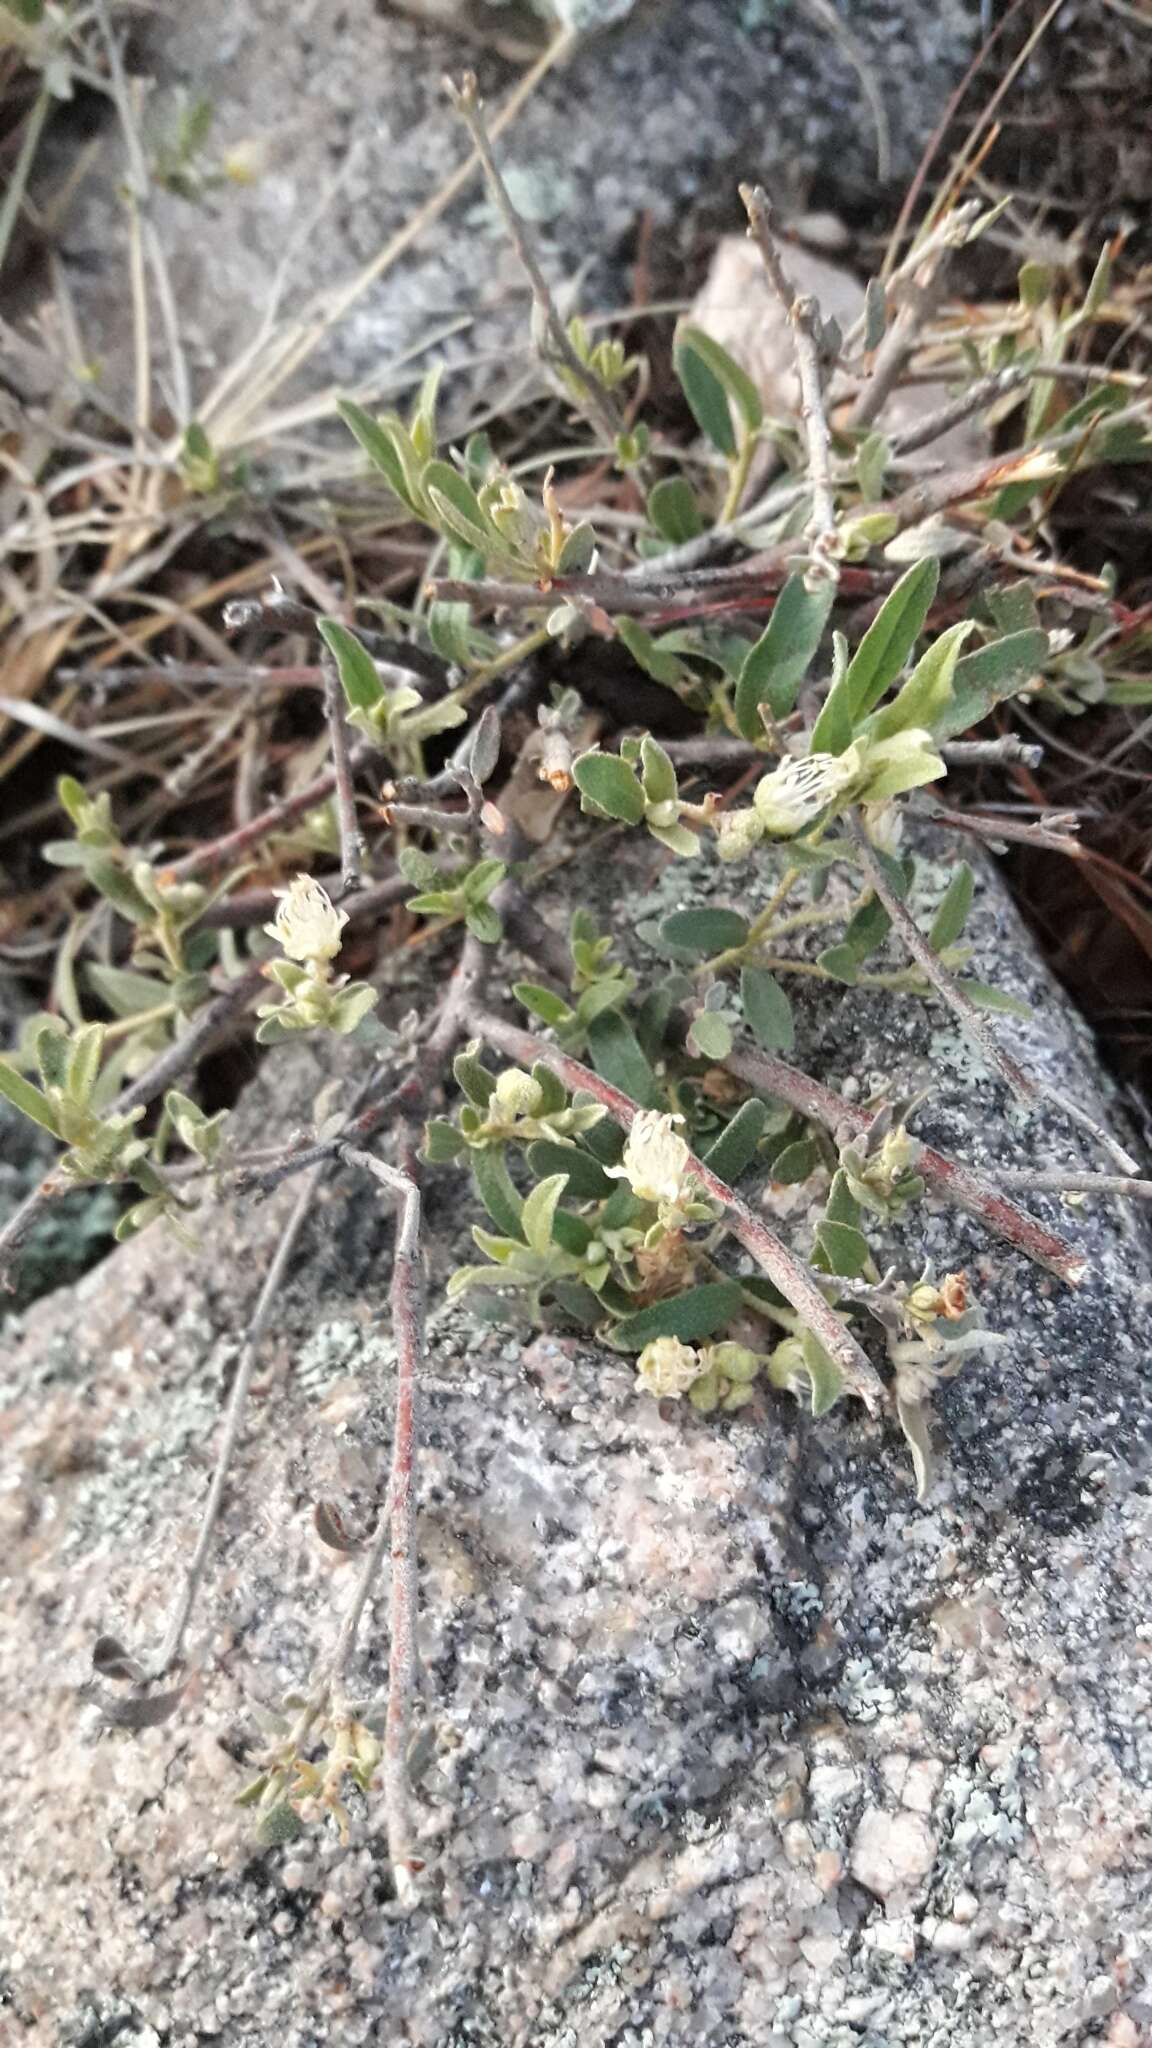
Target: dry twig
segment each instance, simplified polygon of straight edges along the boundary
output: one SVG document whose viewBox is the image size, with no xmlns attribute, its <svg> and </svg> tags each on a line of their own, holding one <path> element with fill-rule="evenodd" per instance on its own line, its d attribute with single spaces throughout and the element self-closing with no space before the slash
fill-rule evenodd
<svg viewBox="0 0 1152 2048">
<path fill-rule="evenodd" d="M 387 1503 L 363 1563 L 354 1598 L 342 1626 L 333 1661 L 331 1679 L 334 1697 L 340 1698 L 364 1609 L 390 1539 L 391 1560 L 389 1685 L 383 1760 L 389 1853 L 396 1895 L 403 1905 L 415 1899 L 414 1875 L 423 1866 L 414 1854 L 408 1755 L 417 1667 L 416 1628 L 418 1605 L 414 1471 L 417 1443 L 418 1384 L 424 1357 L 425 1287 L 422 1245 L 422 1212 L 415 1147 L 410 1134 L 404 1142 L 407 1169 L 403 1171 L 355 1147 L 341 1146 L 340 1157 L 369 1174 L 399 1200 L 400 1210 L 390 1290 L 391 1316 L 397 1357 L 395 1422 Z"/>
</svg>

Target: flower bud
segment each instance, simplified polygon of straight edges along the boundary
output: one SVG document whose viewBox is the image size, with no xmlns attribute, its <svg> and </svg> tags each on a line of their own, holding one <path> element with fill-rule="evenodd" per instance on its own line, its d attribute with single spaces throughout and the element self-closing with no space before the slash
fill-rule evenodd
<svg viewBox="0 0 1152 2048">
<path fill-rule="evenodd" d="M 717 841 L 717 856 L 721 862 L 732 863 L 745 858 L 765 835 L 765 825 L 755 809 L 744 809 L 739 811 L 720 813 L 715 822 Z"/>
<path fill-rule="evenodd" d="M 543 1099 L 543 1092 L 539 1084 L 532 1076 L 517 1068 L 508 1068 L 497 1077 L 492 1099 L 511 1118 L 534 1116 L 540 1109 Z"/>
<path fill-rule="evenodd" d="M 702 1354 L 703 1361 L 709 1369 L 714 1369 L 726 1380 L 738 1382 L 748 1382 L 755 1378 L 762 1362 L 760 1355 L 740 1343 L 733 1341 L 724 1341 L 707 1348 Z"/>
</svg>

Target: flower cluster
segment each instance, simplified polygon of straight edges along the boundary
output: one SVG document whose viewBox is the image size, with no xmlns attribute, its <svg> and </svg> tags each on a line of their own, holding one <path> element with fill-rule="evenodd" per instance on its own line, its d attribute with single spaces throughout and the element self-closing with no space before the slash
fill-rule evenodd
<svg viewBox="0 0 1152 2048">
<path fill-rule="evenodd" d="M 680 1207 L 687 1194 L 691 1153 L 687 1144 L 674 1127 L 683 1118 L 656 1111 L 641 1111 L 633 1121 L 620 1165 L 606 1169 L 610 1176 L 626 1180 L 638 1198 L 658 1205 L 664 1213 Z"/>
<path fill-rule="evenodd" d="M 354 1030 L 377 1001 L 377 992 L 364 983 L 352 983 L 347 976 L 332 976 L 331 967 L 341 948 L 348 913 L 335 907 L 319 882 L 301 872 L 282 893 L 276 918 L 263 929 L 279 944 L 283 957 L 269 963 L 267 972 L 285 993 L 285 1000 L 260 1006 L 257 1013 L 262 1020 L 256 1036 L 264 1044 L 301 1031 L 324 1028 L 345 1036 Z"/>
<path fill-rule="evenodd" d="M 653 1340 L 642 1350 L 637 1361 L 637 1388 L 660 1398 L 680 1398 L 685 1394 L 699 1411 L 708 1413 L 719 1407 L 732 1411 L 752 1399 L 752 1384 L 763 1362 L 762 1356 L 737 1342 L 725 1341 L 697 1349 L 670 1335 Z"/>
</svg>

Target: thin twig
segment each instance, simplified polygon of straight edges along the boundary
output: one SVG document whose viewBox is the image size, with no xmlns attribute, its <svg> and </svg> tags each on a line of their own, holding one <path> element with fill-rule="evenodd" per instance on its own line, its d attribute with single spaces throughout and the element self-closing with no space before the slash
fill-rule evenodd
<svg viewBox="0 0 1152 2048">
<path fill-rule="evenodd" d="M 711 1197 L 723 1206 L 727 1228 L 786 1298 L 841 1369 L 847 1384 L 874 1414 L 886 1404 L 885 1387 L 858 1343 L 828 1304 L 812 1271 L 756 1216 L 743 1200 L 702 1161 L 690 1154 L 687 1168 Z M 614 1120 L 627 1132 L 640 1110 L 637 1104 L 583 1064 L 541 1038 L 475 1008 L 467 1014 L 468 1026 L 495 1048 L 525 1066 L 539 1061 L 550 1068 L 570 1091 L 582 1090 L 605 1107 Z"/>
<path fill-rule="evenodd" d="M 196 921 L 194 930 L 215 929 L 241 930 L 273 919 L 279 906 L 280 895 L 274 888 L 239 892 L 210 907 Z M 393 874 L 377 882 L 366 882 L 357 893 L 344 899 L 342 906 L 351 924 L 366 919 L 402 901 L 412 890 L 413 884 L 402 875 Z M 316 877 L 320 887 L 333 898 L 340 888 L 340 876 L 334 873 Z M 438 857 L 440 870 L 445 873 L 455 872 L 461 864 L 454 855 Z"/>
<path fill-rule="evenodd" d="M 893 455 L 899 458 L 924 448 L 1010 392 L 1024 385 L 1035 373 L 1031 365 L 1012 365 L 976 381 L 964 392 L 911 426 L 893 435 L 891 445 Z"/>
<path fill-rule="evenodd" d="M 170 1085 L 197 1064 L 205 1052 L 265 985 L 262 967 L 254 964 L 239 975 L 197 1014 L 187 1030 L 160 1054 L 142 1074 L 126 1086 L 115 1099 L 107 1115 L 122 1115 L 135 1106 L 153 1101 Z"/>
<path fill-rule="evenodd" d="M 291 1262 L 303 1227 L 312 1213 L 316 1189 L 323 1172 L 318 1168 L 302 1183 L 262 1285 L 235 1372 L 225 1416 L 224 1429 L 198 1537 L 152 1678 L 161 1679 L 181 1661 L 184 1643 L 218 1519 L 258 1354 L 275 1299 Z"/>
<path fill-rule="evenodd" d="M 341 854 L 339 898 L 343 899 L 361 889 L 365 846 L 358 822 L 352 767 L 352 753 L 344 691 L 334 659 L 326 652 L 322 660 L 325 683 L 325 704 L 334 781 L 335 807 Z"/>
<path fill-rule="evenodd" d="M 328 769 L 302 788 L 283 798 L 246 824 L 200 847 L 167 867 L 166 872 L 179 880 L 200 878 L 240 860 L 262 841 L 282 830 L 332 795 L 336 782 L 335 770 Z M 353 749 L 351 759 L 354 769 L 368 757 L 368 750 Z"/>
<path fill-rule="evenodd" d="M 396 1895 L 403 1905 L 415 1901 L 414 1874 L 422 1865 L 414 1856 L 408 1757 L 417 1666 L 416 1633 L 418 1593 L 415 1523 L 414 1465 L 416 1456 L 418 1383 L 424 1359 L 425 1285 L 421 1238 L 421 1201 L 414 1145 L 409 1147 L 409 1171 L 402 1171 L 352 1146 L 341 1147 L 341 1158 L 371 1175 L 400 1200 L 400 1218 L 393 1258 L 390 1304 L 397 1359 L 395 1420 L 387 1513 L 382 1513 L 337 1644 L 332 1667 L 333 1692 L 341 1693 L 362 1615 L 390 1537 L 391 1551 L 389 1686 L 383 1760 L 389 1853 Z"/>
<path fill-rule="evenodd" d="M 1124 1175 L 1113 1175 L 1073 1169 L 1000 1169 L 999 1176 L 1004 1185 L 1042 1192 L 1130 1197 L 1143 1200 L 1152 1200 L 1152 1180 Z"/>
<path fill-rule="evenodd" d="M 998 842 L 1010 841 L 1059 853 L 1075 860 L 1091 863 L 1094 858 L 1093 853 L 1076 839 L 1041 823 L 1028 824 L 999 815 L 957 811 L 945 808 L 927 798 L 916 806 L 941 825 L 964 831 L 995 848 Z"/>
<path fill-rule="evenodd" d="M 921 1146 L 915 1168 L 932 1190 L 953 1203 L 1014 1248 L 1075 1287 L 1087 1275 L 1087 1260 L 1064 1240 L 1013 1203 L 993 1184 L 975 1171 L 928 1146 Z M 719 1064 L 752 1089 L 772 1095 L 835 1136 L 845 1132 L 857 1137 L 866 1133 L 870 1120 L 869 1112 L 778 1057 L 750 1049 L 736 1048 Z"/>
<path fill-rule="evenodd" d="M 585 395 L 586 408 L 595 428 L 612 445 L 626 423 L 615 398 L 599 377 L 578 355 L 558 314 L 551 293 L 524 224 L 511 199 L 492 150 L 474 73 L 466 73 L 458 86 L 451 80 L 444 81 L 454 106 L 466 126 L 489 187 L 521 265 L 529 281 L 540 330 L 539 347 L 546 362 L 551 355 L 554 367 L 559 364 Z"/>
<path fill-rule="evenodd" d="M 1085 1109 L 1062 1091 L 1030 1074 L 1013 1056 L 1005 1051 L 984 1015 L 946 969 L 902 899 L 894 892 L 858 818 L 851 818 L 848 824 L 864 871 L 911 956 L 955 1015 L 990 1067 L 1001 1076 L 1022 1100 L 1032 1105 L 1044 1098 L 1092 1137 L 1127 1175 L 1139 1174 L 1137 1162 Z"/>
<path fill-rule="evenodd" d="M 1020 763 L 1034 768 L 1040 765 L 1044 749 L 1037 743 L 1027 742 L 1014 735 L 1006 735 L 1000 738 L 983 741 L 947 741 L 938 749 L 947 763 L 955 766 L 998 765 Z M 740 767 L 763 755 L 763 750 L 751 743 L 721 733 L 686 739 L 661 741 L 665 750 L 676 765 Z M 948 813 L 949 818 L 962 815 Z"/>
<path fill-rule="evenodd" d="M 772 286 L 789 320 L 800 392 L 800 413 L 807 446 L 809 479 L 814 504 L 807 531 L 811 544 L 811 571 L 819 580 L 838 582 L 839 566 L 835 556 L 836 514 L 831 468 L 831 442 L 824 396 L 824 384 L 821 361 L 823 336 L 820 314 L 814 297 L 797 294 L 782 264 L 772 230 L 772 210 L 763 188 L 741 185 L 740 194 L 748 215 L 750 236 L 755 240 Z"/>
</svg>

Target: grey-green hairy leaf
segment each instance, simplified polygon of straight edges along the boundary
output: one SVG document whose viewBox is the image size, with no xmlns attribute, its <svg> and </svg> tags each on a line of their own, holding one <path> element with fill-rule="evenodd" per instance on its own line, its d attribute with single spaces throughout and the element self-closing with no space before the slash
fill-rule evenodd
<svg viewBox="0 0 1152 2048">
<path fill-rule="evenodd" d="M 834 586 L 827 582 L 810 592 L 799 574 L 789 577 L 776 601 L 768 627 L 746 655 L 736 684 L 734 707 L 737 724 L 744 737 L 753 741 L 762 739 L 765 731 L 758 712 L 766 703 L 775 719 L 785 718 L 794 707 L 802 681 L 819 646 L 832 603 Z"/>
<path fill-rule="evenodd" d="M 737 1281 L 725 1280 L 705 1283 L 641 1310 L 617 1323 L 611 1332 L 612 1342 L 621 1348 L 638 1350 L 660 1336 L 674 1336 L 686 1343 L 702 1342 L 715 1335 L 735 1318 L 741 1307 L 741 1290 Z"/>
<path fill-rule="evenodd" d="M 753 965 L 743 968 L 741 979 L 741 1002 L 745 1018 L 754 1035 L 766 1051 L 783 1053 L 792 1049 L 795 1037 L 795 1025 L 791 1002 L 782 987 L 767 970 Z"/>
<path fill-rule="evenodd" d="M 625 823 L 636 824 L 643 819 L 645 808 L 644 794 L 636 774 L 619 756 L 588 751 L 573 762 L 573 777 L 589 807 L 602 814 Z"/>
</svg>

